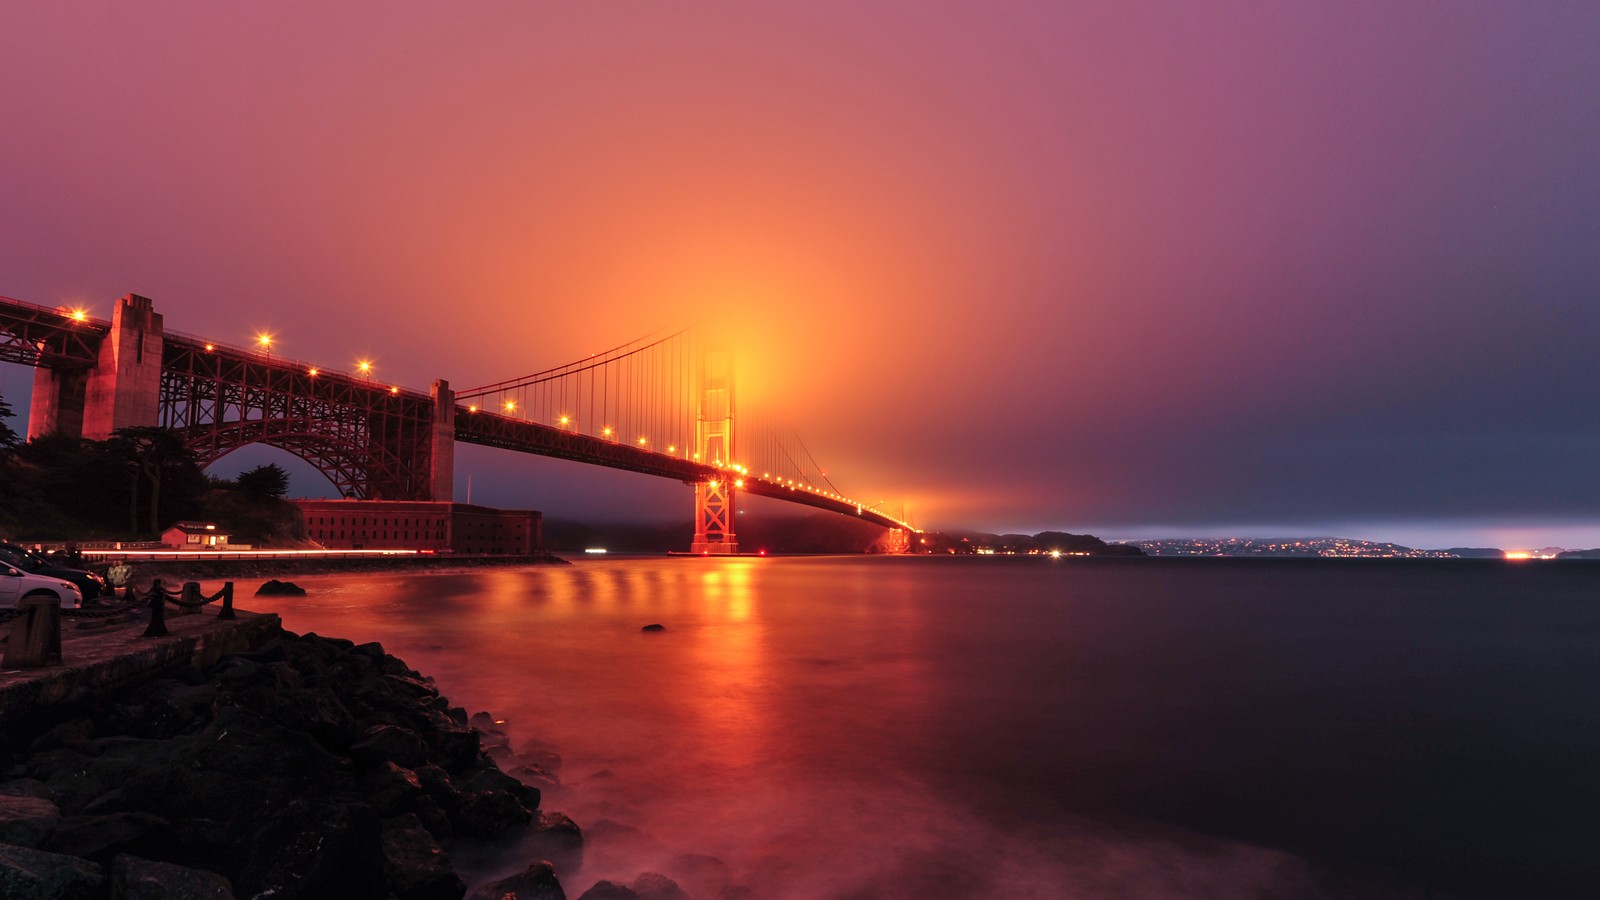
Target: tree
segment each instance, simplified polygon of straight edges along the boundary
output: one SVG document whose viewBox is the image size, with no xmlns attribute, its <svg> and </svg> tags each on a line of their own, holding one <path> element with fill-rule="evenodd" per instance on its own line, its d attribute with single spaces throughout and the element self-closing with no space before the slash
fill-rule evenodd
<svg viewBox="0 0 1600 900">
<path fill-rule="evenodd" d="M 287 493 L 289 476 L 286 470 L 276 464 L 268 463 L 243 472 L 235 479 L 239 489 L 253 496 L 262 497 L 283 498 Z"/>
<path fill-rule="evenodd" d="M 9 450 L 15 447 L 19 441 L 19 437 L 15 431 L 11 429 L 5 420 L 15 415 L 1 394 L 0 396 L 0 450 Z"/>
<path fill-rule="evenodd" d="M 130 502 L 131 527 L 138 531 L 138 480 L 141 475 L 150 488 L 149 513 L 149 533 L 159 533 L 163 483 L 173 476 L 182 481 L 204 483 L 194 454 L 174 431 L 160 427 L 141 426 L 117 429 L 108 443 L 117 455 L 128 463 L 134 478 L 135 490 Z M 194 485 L 186 483 L 184 487 L 192 492 Z"/>
</svg>

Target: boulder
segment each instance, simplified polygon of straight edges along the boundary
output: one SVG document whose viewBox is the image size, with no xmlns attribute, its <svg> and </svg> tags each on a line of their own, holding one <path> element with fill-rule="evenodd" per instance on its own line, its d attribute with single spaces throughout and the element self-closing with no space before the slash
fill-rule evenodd
<svg viewBox="0 0 1600 900">
<path fill-rule="evenodd" d="M 47 836 L 56 826 L 60 817 L 59 809 L 50 801 L 36 796 L 0 796 L 0 842 L 37 849 Z"/>
<path fill-rule="evenodd" d="M 55 829 L 43 843 L 41 849 L 107 864 L 118 853 L 158 855 L 179 843 L 177 833 L 165 819 L 143 812 L 120 812 L 99 815 L 67 816 L 62 818 Z"/>
<path fill-rule="evenodd" d="M 502 790 L 487 790 L 463 793 L 461 804 L 452 821 L 461 832 L 483 838 L 498 837 L 529 824 L 533 818 L 533 813 L 515 796 Z"/>
<path fill-rule="evenodd" d="M 260 585 L 256 592 L 256 596 L 306 596 L 306 591 L 294 583 L 272 579 Z"/>
<path fill-rule="evenodd" d="M 398 900 L 459 900 L 465 893 L 466 885 L 454 870 L 448 857 L 415 814 L 386 819 L 383 823 L 382 840 L 386 878 L 389 888 Z"/>
<path fill-rule="evenodd" d="M 144 859 L 136 856 L 124 854 L 114 857 L 110 870 L 111 899 L 116 900 L 235 900 L 232 885 L 226 878 L 213 872 Z"/>
<path fill-rule="evenodd" d="M 688 896 L 673 880 L 662 874 L 653 872 L 647 872 L 640 875 L 630 886 L 640 900 L 689 900 Z"/>
<path fill-rule="evenodd" d="M 666 630 L 664 625 L 658 623 L 646 624 L 641 629 L 642 632 L 663 632 Z"/>
<path fill-rule="evenodd" d="M 296 800 L 281 809 L 252 838 L 248 860 L 236 880 L 239 893 L 249 897 L 269 896 L 277 900 L 321 900 L 335 897 L 350 900 L 382 900 L 388 893 L 383 881 L 384 859 L 379 822 L 373 810 L 366 805 L 318 800 Z"/>
<path fill-rule="evenodd" d="M 540 861 L 531 865 L 521 873 L 481 886 L 470 894 L 466 900 L 566 900 L 566 896 L 556 876 L 554 868 L 549 861 Z"/>
<path fill-rule="evenodd" d="M 419 736 L 410 730 L 394 725 L 378 725 L 367 729 L 361 738 L 350 746 L 350 753 L 356 760 L 369 766 L 380 766 L 387 761 L 406 768 L 415 769 L 429 762 L 427 746 Z"/>
<path fill-rule="evenodd" d="M 105 895 L 105 874 L 102 866 L 86 860 L 9 844 L 0 844 L 0 898 L 50 898 L 54 900 L 101 900 Z"/>
<path fill-rule="evenodd" d="M 638 900 L 639 894 L 628 886 L 605 880 L 601 880 L 580 896 L 577 900 Z"/>
<path fill-rule="evenodd" d="M 551 861 L 558 871 L 575 872 L 581 867 L 583 856 L 583 836 L 580 827 L 564 814 L 557 812 L 541 812 L 535 825 L 534 832 L 525 846 L 528 853 L 542 859 Z"/>
</svg>

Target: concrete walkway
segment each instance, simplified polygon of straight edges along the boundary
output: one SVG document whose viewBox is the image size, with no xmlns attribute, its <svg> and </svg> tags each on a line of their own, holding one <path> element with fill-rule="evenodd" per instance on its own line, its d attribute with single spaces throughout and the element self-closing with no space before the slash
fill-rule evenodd
<svg viewBox="0 0 1600 900">
<path fill-rule="evenodd" d="M 108 620 L 62 617 L 61 664 L 31 669 L 0 669 L 0 728 L 26 717 L 47 705 L 96 699 L 122 687 L 189 664 L 208 666 L 227 654 L 261 646 L 281 632 L 281 621 L 275 613 L 255 613 L 238 610 L 236 620 L 218 620 L 219 607 L 213 603 L 192 614 L 179 614 L 170 606 L 166 612 L 167 637 L 144 637 L 147 622 L 124 616 Z M 0 624 L 0 635 L 9 635 L 11 623 Z"/>
</svg>

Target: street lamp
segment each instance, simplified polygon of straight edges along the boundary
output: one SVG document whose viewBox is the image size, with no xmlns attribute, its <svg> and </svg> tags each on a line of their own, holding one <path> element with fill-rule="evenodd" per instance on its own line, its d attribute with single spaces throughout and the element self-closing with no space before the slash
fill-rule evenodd
<svg viewBox="0 0 1600 900">
<path fill-rule="evenodd" d="M 369 360 L 363 359 L 357 361 L 357 368 L 359 373 L 366 379 L 370 381 L 370 376 L 372 368 L 372 364 Z"/>
<path fill-rule="evenodd" d="M 274 338 L 271 334 L 263 332 L 257 335 L 257 343 L 265 355 L 270 359 L 271 345 Z"/>
</svg>

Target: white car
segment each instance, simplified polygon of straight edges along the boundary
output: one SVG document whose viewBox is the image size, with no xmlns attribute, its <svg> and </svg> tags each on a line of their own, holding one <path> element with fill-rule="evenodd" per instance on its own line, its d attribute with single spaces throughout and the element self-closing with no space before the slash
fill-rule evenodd
<svg viewBox="0 0 1600 900">
<path fill-rule="evenodd" d="M 62 608 L 75 609 L 82 607 L 82 595 L 78 587 L 70 582 L 54 577 L 30 574 L 8 564 L 0 563 L 0 608 L 16 608 L 23 597 L 48 596 L 55 597 Z"/>
</svg>

